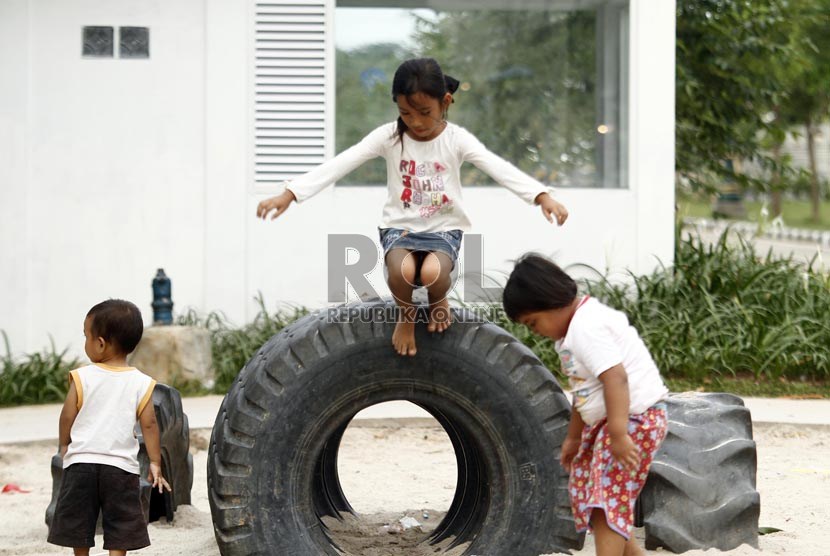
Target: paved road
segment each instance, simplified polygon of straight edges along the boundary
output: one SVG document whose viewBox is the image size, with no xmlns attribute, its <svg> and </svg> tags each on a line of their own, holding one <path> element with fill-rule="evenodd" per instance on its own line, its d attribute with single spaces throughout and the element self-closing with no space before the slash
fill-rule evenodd
<svg viewBox="0 0 830 556">
<path fill-rule="evenodd" d="M 792 255 L 795 260 L 808 262 L 818 255 L 816 265 L 822 265 L 825 272 L 830 271 L 830 242 L 827 231 L 807 239 L 812 232 L 793 230 L 774 231 L 758 237 L 756 225 L 749 223 L 737 223 L 730 229 L 732 232 L 729 240 L 731 244 L 739 243 L 738 234 L 753 245 L 759 255 L 765 255 L 771 249 L 774 254 L 783 257 Z M 684 234 L 696 234 L 704 241 L 710 243 L 716 243 L 726 229 L 726 225 L 722 223 L 712 223 L 712 221 L 698 220 L 696 225 L 692 223 L 684 228 Z"/>
</svg>

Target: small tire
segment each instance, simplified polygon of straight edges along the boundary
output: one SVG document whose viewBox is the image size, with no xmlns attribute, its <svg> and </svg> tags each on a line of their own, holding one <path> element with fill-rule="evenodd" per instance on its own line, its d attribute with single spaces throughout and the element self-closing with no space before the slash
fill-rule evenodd
<svg viewBox="0 0 830 556">
<path fill-rule="evenodd" d="M 449 510 L 427 543 L 451 539 L 451 546 L 470 542 L 465 554 L 508 554 L 512 556 L 532 556 L 582 547 L 583 536 L 576 534 L 567 493 L 567 476 L 556 459 L 568 426 L 570 406 L 555 379 L 530 350 L 499 327 L 474 318 L 469 311 L 454 312 L 454 323 L 442 334 L 427 334 L 424 324 L 416 324 L 417 356 L 398 356 L 390 343 L 396 315 L 394 304 L 379 302 L 336 308 L 306 316 L 269 340 L 245 365 L 223 401 L 213 429 L 208 460 L 208 492 L 217 543 L 223 555 L 279 554 L 283 556 L 340 555 L 321 518 L 352 511 L 340 488 L 336 463 L 340 438 L 354 415 L 366 407 L 389 400 L 408 400 L 427 410 L 443 425 L 456 451 L 459 484 Z M 419 308 L 418 321 L 426 320 L 425 309 Z"/>
<path fill-rule="evenodd" d="M 148 517 L 150 522 L 156 521 L 161 515 L 172 521 L 176 510 L 180 504 L 190 504 L 193 479 L 193 463 L 190 451 L 189 423 L 187 416 L 183 411 L 181 396 L 178 390 L 165 384 L 157 383 L 153 393 L 153 403 L 159 430 L 162 470 L 162 474 L 171 487 L 171 492 L 158 493 L 158 489 L 152 490 L 150 483 L 146 482 L 149 472 L 149 459 L 141 430 L 137 424 L 136 430 L 140 444 L 138 458 L 141 471 L 142 493 L 145 488 L 150 489 Z"/>
<path fill-rule="evenodd" d="M 676 553 L 697 549 L 715 548 L 722 551 L 730 550 L 745 543 L 757 548 L 760 496 L 756 489 L 757 456 L 755 443 L 752 439 L 752 425 L 750 413 L 738 396 L 719 393 L 684 393 L 670 396 L 667 403 L 669 425 L 666 437 L 652 464 L 646 484 L 639 498 L 639 513 L 645 528 L 645 545 L 650 550 L 662 547 Z"/>
</svg>

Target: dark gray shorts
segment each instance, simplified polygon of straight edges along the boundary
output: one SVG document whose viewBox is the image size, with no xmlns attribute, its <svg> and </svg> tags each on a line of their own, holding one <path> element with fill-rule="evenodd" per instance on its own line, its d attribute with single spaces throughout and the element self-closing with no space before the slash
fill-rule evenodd
<svg viewBox="0 0 830 556">
<path fill-rule="evenodd" d="M 58 499 L 48 537 L 48 543 L 69 547 L 95 547 L 94 539 L 99 511 L 102 515 L 104 538 L 103 549 L 108 550 L 136 550 L 150 545 L 146 518 L 140 504 L 139 476 L 109 465 L 85 463 L 76 463 L 64 469 Z"/>
</svg>

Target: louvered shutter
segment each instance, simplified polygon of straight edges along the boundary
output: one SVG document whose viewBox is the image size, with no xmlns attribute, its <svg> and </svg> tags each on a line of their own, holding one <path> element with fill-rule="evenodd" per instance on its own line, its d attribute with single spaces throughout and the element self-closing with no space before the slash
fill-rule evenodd
<svg viewBox="0 0 830 556">
<path fill-rule="evenodd" d="M 332 0 L 295 0 L 291 1 L 255 2 L 254 37 L 254 177 L 256 185 L 266 185 L 290 179 L 311 169 L 333 154 L 333 91 L 327 91 L 328 83 L 333 84 L 333 38 L 331 28 Z"/>
</svg>

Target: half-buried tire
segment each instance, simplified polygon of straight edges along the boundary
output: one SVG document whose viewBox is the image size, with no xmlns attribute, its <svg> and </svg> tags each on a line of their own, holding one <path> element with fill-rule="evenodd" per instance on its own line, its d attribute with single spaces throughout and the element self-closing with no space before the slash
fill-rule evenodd
<svg viewBox="0 0 830 556">
<path fill-rule="evenodd" d="M 729 394 L 714 393 L 708 394 L 686 393 L 670 396 L 667 404 L 669 424 L 666 438 L 652 464 L 646 484 L 639 498 L 639 512 L 645 528 L 647 549 L 662 547 L 676 553 L 694 549 L 716 548 L 725 552 L 745 543 L 757 548 L 760 498 L 756 488 L 757 458 L 750 413 L 740 398 Z"/>
<path fill-rule="evenodd" d="M 191 503 L 191 492 L 193 480 L 193 461 L 189 450 L 190 446 L 189 424 L 187 415 L 183 411 L 181 396 L 177 389 L 164 384 L 157 383 L 153 393 L 153 400 L 159 432 L 162 470 L 162 474 L 171 486 L 172 491 L 160 493 L 146 480 L 149 473 L 149 459 L 140 426 L 136 428 L 140 444 L 138 458 L 141 470 L 142 488 L 150 488 L 149 512 L 149 521 L 156 521 L 160 517 L 164 517 L 171 522 L 179 505 Z"/>
<path fill-rule="evenodd" d="M 464 554 L 534 556 L 581 547 L 582 537 L 576 534 L 568 500 L 566 475 L 556 460 L 567 429 L 570 405 L 553 377 L 528 348 L 497 326 L 474 319 L 470 312 L 456 312 L 454 324 L 443 334 L 428 335 L 424 324 L 416 326 L 417 357 L 398 357 L 390 343 L 395 320 L 394 305 L 380 302 L 336 308 L 304 317 L 268 341 L 242 369 L 223 402 L 213 429 L 208 464 L 209 497 L 217 542 L 223 555 L 277 554 L 284 556 L 333 555 L 340 553 L 320 518 L 353 511 L 341 491 L 337 471 L 337 453 L 342 434 L 357 411 L 387 400 L 408 400 L 428 411 L 443 425 L 455 449 L 458 470 L 457 491 L 446 516 L 425 543 L 469 544 Z M 427 318 L 422 309 L 418 320 Z"/>
</svg>

